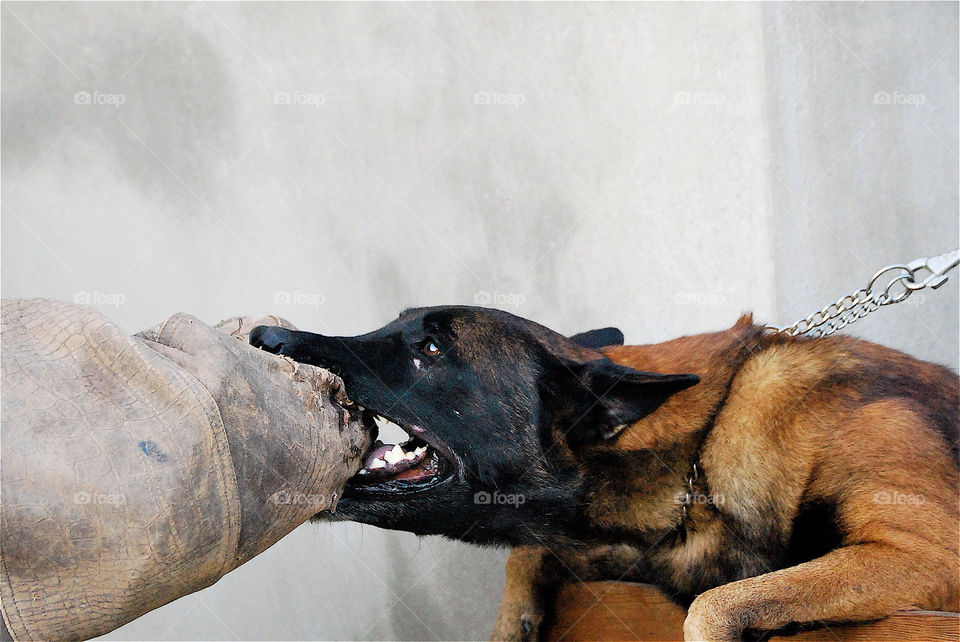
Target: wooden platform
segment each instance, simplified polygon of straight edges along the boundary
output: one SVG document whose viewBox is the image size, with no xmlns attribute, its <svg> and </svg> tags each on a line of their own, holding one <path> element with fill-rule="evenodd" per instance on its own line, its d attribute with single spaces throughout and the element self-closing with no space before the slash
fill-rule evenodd
<svg viewBox="0 0 960 642">
<path fill-rule="evenodd" d="M 617 582 L 592 582 L 565 586 L 558 597 L 556 621 L 547 634 L 547 640 L 568 642 L 590 640 L 642 640 L 665 641 L 682 640 L 682 625 L 686 612 L 673 603 L 654 587 L 648 585 Z M 773 636 L 769 640 L 778 641 L 871 642 L 920 640 L 934 642 L 957 642 L 960 635 L 960 613 L 904 611 L 882 621 L 858 625 L 832 625 L 791 635 Z"/>
</svg>

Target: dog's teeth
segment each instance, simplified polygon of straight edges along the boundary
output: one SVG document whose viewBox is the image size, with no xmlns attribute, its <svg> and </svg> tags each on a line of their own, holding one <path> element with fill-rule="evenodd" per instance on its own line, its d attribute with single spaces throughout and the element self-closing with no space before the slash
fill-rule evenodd
<svg viewBox="0 0 960 642">
<path fill-rule="evenodd" d="M 377 458 L 366 468 L 373 470 L 383 468 L 388 464 L 383 459 Z"/>
<path fill-rule="evenodd" d="M 413 460 L 416 456 L 415 452 L 405 452 L 404 457 L 405 460 Z"/>
<path fill-rule="evenodd" d="M 421 446 L 421 447 L 416 448 L 413 452 L 414 456 L 419 456 L 424 453 L 426 452 L 426 447 Z"/>
<path fill-rule="evenodd" d="M 394 464 L 398 462 L 403 460 L 405 454 L 403 448 L 399 445 L 395 445 L 391 450 L 384 454 L 384 458 L 388 464 Z"/>
</svg>

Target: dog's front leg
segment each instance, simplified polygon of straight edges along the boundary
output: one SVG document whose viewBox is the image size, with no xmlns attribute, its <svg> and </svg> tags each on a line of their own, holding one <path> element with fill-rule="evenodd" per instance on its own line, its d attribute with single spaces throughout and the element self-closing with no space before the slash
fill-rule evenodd
<svg viewBox="0 0 960 642">
<path fill-rule="evenodd" d="M 511 551 L 506 564 L 506 581 L 495 626 L 490 639 L 500 641 L 537 640 L 546 609 L 552 593 L 555 580 L 555 560 L 550 552 L 541 547 L 517 547 Z"/>
<path fill-rule="evenodd" d="M 545 617 L 554 604 L 559 587 L 565 582 L 627 579 L 634 581 L 646 581 L 648 570 L 644 562 L 645 556 L 642 550 L 627 545 L 617 545 L 572 549 L 560 549 L 554 552 L 541 547 L 521 547 L 513 549 L 506 564 L 506 582 L 498 617 L 490 640 L 520 640 L 531 641 L 539 639 Z"/>
<path fill-rule="evenodd" d="M 940 555 L 927 556 L 905 551 L 936 550 L 935 546 L 918 538 L 904 535 L 895 547 L 892 543 L 872 542 L 847 546 L 800 565 L 738 581 L 706 591 L 693 601 L 684 624 L 685 641 L 738 641 L 745 629 L 778 629 L 793 623 L 820 624 L 841 621 L 858 621 L 882 618 L 897 610 L 914 608 L 930 603 L 934 587 L 948 587 L 945 592 L 956 591 L 957 563 L 944 549 Z"/>
</svg>

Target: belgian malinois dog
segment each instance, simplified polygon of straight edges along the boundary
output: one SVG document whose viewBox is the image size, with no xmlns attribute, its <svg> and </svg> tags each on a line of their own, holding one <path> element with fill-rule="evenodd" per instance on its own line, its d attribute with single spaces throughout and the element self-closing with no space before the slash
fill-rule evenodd
<svg viewBox="0 0 960 642">
<path fill-rule="evenodd" d="M 439 534 L 473 543 L 514 547 L 507 563 L 507 580 L 493 639 L 536 639 L 562 581 L 620 579 L 654 583 L 689 609 L 683 629 L 686 640 L 735 640 L 750 632 L 834 622 L 879 619 L 899 609 L 958 610 L 958 440 L 960 393 L 957 375 L 946 368 L 848 336 L 808 339 L 771 334 L 745 316 L 728 330 L 651 345 L 623 346 L 619 330 L 605 329 L 568 338 L 535 323 L 501 311 L 470 306 L 411 309 L 381 329 L 358 337 L 334 337 L 260 326 L 249 337 L 255 346 L 337 372 L 372 431 L 378 415 L 400 426 L 411 438 L 398 445 L 376 442 L 339 503 L 337 517 L 420 534 Z"/>
</svg>

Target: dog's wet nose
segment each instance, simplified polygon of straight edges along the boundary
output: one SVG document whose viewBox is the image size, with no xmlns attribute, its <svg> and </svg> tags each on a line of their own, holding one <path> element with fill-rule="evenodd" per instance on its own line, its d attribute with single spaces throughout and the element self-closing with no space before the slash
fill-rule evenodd
<svg viewBox="0 0 960 642">
<path fill-rule="evenodd" d="M 275 354 L 279 354 L 283 348 L 285 342 L 289 343 L 291 336 L 291 332 L 281 327 L 273 326 L 265 326 L 261 325 L 256 327 L 250 332 L 249 339 L 249 343 L 253 346 Z"/>
</svg>

